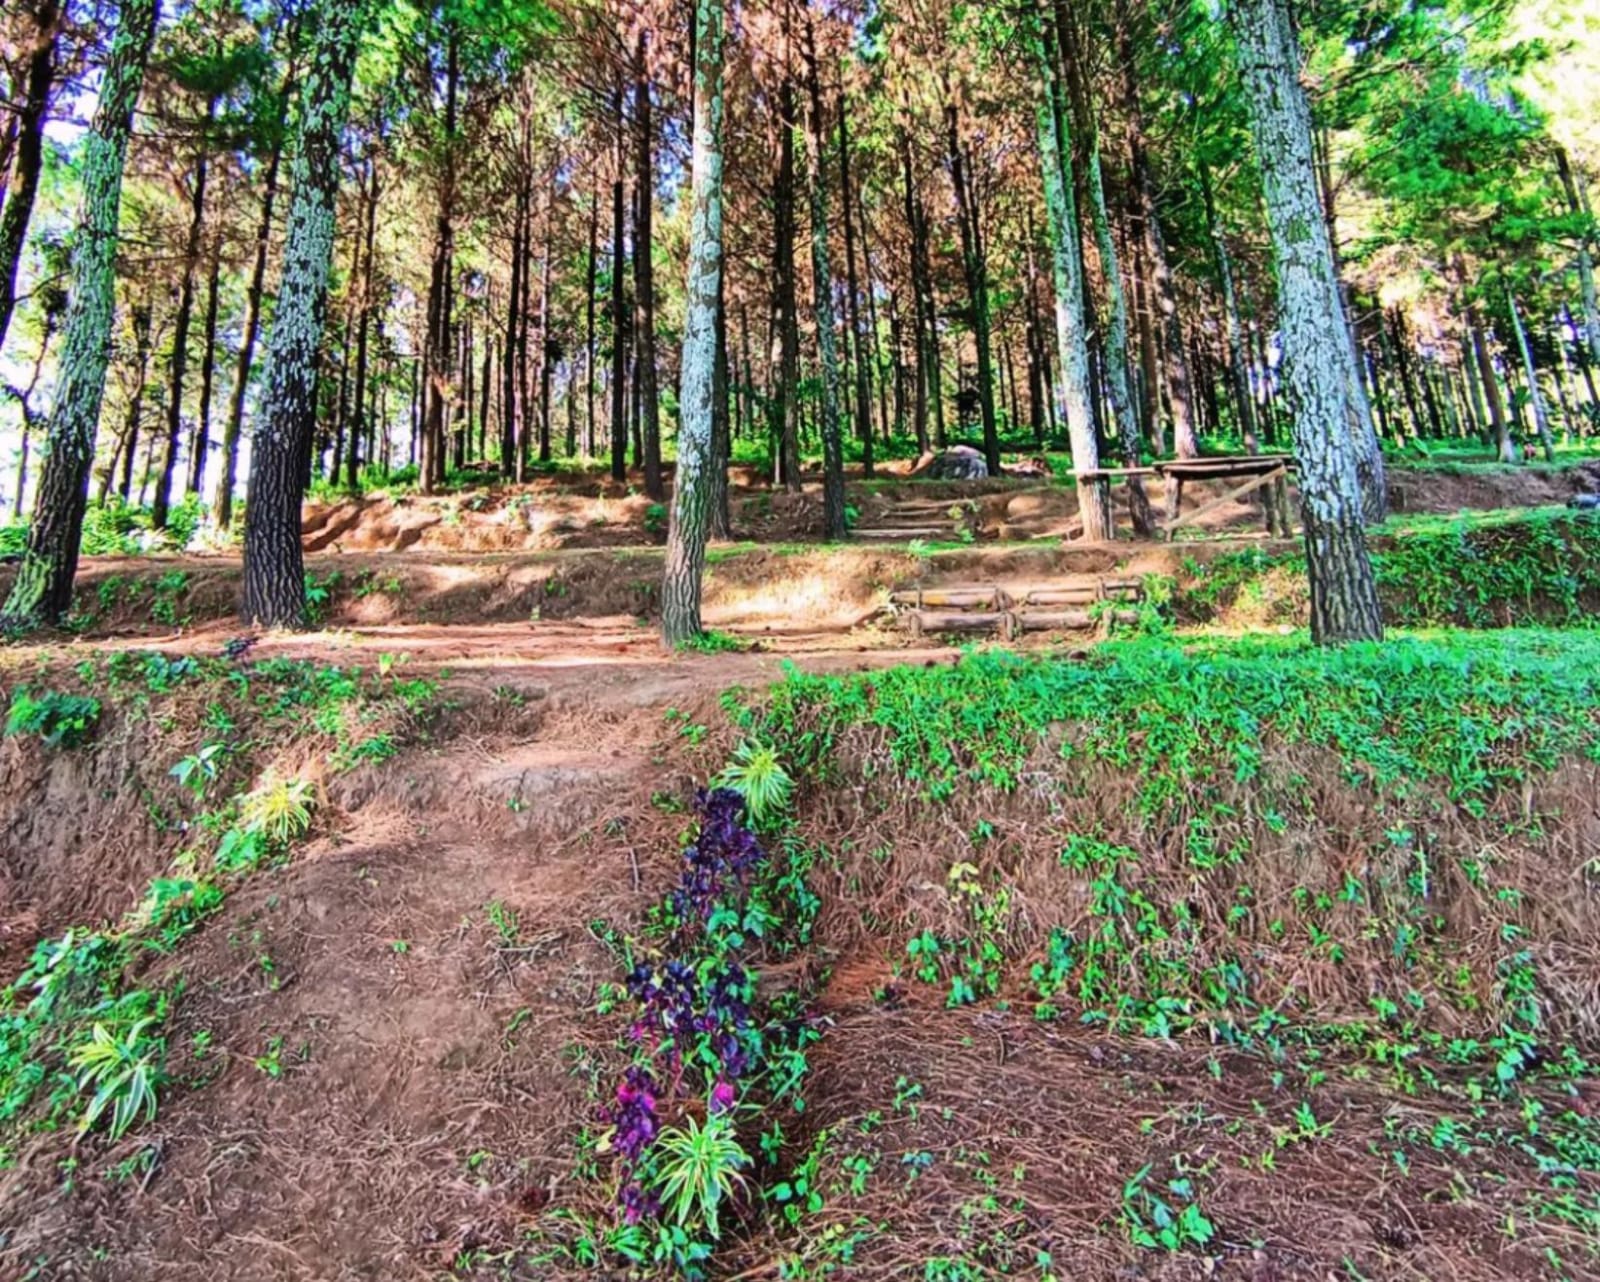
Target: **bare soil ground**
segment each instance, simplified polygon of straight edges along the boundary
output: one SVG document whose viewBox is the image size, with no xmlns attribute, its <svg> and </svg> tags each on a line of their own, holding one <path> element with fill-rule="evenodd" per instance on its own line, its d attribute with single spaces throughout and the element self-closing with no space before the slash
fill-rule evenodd
<svg viewBox="0 0 1600 1282">
<path fill-rule="evenodd" d="M 480 489 L 437 496 L 381 495 L 308 505 L 305 521 L 306 551 L 365 554 L 375 552 L 482 553 L 630 547 L 665 541 L 665 510 L 633 487 L 586 475 L 555 475 L 521 486 L 488 483 Z M 862 529 L 889 525 L 903 508 L 917 511 L 916 527 L 946 527 L 949 536 L 969 526 L 980 539 L 1018 540 L 1074 536 L 1081 529 L 1073 486 L 1041 478 L 999 477 L 979 482 L 940 482 L 899 476 L 893 463 L 874 482 L 855 482 L 848 491 Z M 1432 513 L 1564 503 L 1575 493 L 1600 490 L 1600 462 L 1559 470 L 1533 469 L 1465 474 L 1458 471 L 1395 468 L 1390 478 L 1391 502 L 1397 512 Z M 764 544 L 816 540 L 823 532 L 820 488 L 810 482 L 802 493 L 772 492 L 751 469 L 735 469 L 730 483 L 730 515 L 738 538 Z M 1263 524 L 1249 499 L 1221 506 L 1195 527 L 1202 534 L 1249 534 Z M 1192 510 L 1224 494 L 1233 483 L 1191 483 L 1185 487 L 1185 510 Z M 1132 534 L 1121 489 L 1113 492 L 1120 533 Z M 1158 510 L 1165 499 L 1165 484 L 1155 479 L 1146 487 Z"/>
</svg>

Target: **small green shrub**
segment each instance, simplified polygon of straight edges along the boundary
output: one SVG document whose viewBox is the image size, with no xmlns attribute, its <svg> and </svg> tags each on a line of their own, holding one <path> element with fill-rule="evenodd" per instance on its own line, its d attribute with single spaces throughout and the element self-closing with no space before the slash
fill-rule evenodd
<svg viewBox="0 0 1600 1282">
<path fill-rule="evenodd" d="M 1189 1248 L 1205 1248 L 1216 1235 L 1216 1229 L 1199 1205 L 1193 1180 L 1184 1174 L 1172 1178 L 1158 1191 L 1149 1180 L 1153 1165 L 1147 1163 L 1125 1183 L 1122 1198 L 1121 1218 L 1124 1229 L 1133 1244 L 1142 1248 L 1174 1252 Z"/>
<path fill-rule="evenodd" d="M 243 798 L 240 804 L 241 825 L 246 832 L 259 833 L 269 844 L 281 847 L 300 837 L 309 829 L 315 801 L 313 785 L 307 780 L 295 777 L 283 777 L 270 770 L 255 788 Z"/>
<path fill-rule="evenodd" d="M 101 712 L 100 701 L 92 697 L 49 691 L 36 692 L 27 687 L 20 687 L 14 691 L 5 727 L 5 736 L 26 734 L 39 736 L 47 748 L 72 748 L 84 742 L 93 731 Z"/>
<path fill-rule="evenodd" d="M 87 1040 L 73 1049 L 69 1056 L 69 1064 L 78 1071 L 77 1084 L 79 1091 L 95 1090 L 80 1120 L 80 1130 L 87 1132 L 110 1110 L 110 1137 L 117 1140 L 142 1116 L 146 1122 L 154 1119 L 157 1108 L 157 1088 L 160 1078 L 159 1064 L 165 1044 L 147 1035 L 156 1020 L 145 1016 L 116 1036 L 101 1023 L 94 1023 Z"/>
<path fill-rule="evenodd" d="M 679 644 L 678 650 L 706 654 L 712 654 L 732 652 L 742 652 L 749 648 L 748 643 L 738 637 L 728 633 L 711 630 L 685 640 Z"/>
<path fill-rule="evenodd" d="M 752 1161 L 740 1144 L 728 1114 L 712 1114 L 703 1125 L 692 1116 L 683 1127 L 668 1127 L 656 1140 L 657 1161 L 652 1181 L 665 1215 L 682 1228 L 699 1223 L 713 1242 L 720 1237 L 719 1210 L 743 1181 L 742 1172 Z"/>
<path fill-rule="evenodd" d="M 733 759 L 715 781 L 718 786 L 731 789 L 743 797 L 752 821 L 759 826 L 788 807 L 793 788 L 792 779 L 782 766 L 774 749 L 756 740 L 745 740 L 734 752 Z"/>
</svg>

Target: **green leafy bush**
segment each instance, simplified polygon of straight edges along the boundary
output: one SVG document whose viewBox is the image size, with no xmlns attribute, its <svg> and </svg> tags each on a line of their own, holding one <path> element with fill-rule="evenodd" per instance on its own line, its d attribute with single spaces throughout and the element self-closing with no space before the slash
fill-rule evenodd
<svg viewBox="0 0 1600 1282">
<path fill-rule="evenodd" d="M 5 736 L 24 734 L 39 736 L 47 748 L 72 748 L 84 742 L 93 731 L 101 712 L 100 700 L 91 697 L 52 691 L 34 691 L 27 687 L 19 687 L 13 693 L 5 728 Z"/>
</svg>

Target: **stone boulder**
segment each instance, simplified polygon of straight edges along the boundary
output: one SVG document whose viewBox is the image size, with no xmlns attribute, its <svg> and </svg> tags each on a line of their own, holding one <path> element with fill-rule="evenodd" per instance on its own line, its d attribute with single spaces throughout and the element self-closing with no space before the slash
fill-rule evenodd
<svg viewBox="0 0 1600 1282">
<path fill-rule="evenodd" d="M 981 452 L 969 446 L 962 445 L 953 447 L 933 457 L 924 469 L 919 469 L 922 475 L 934 480 L 955 481 L 972 481 L 988 479 L 989 473 L 987 462 Z"/>
</svg>

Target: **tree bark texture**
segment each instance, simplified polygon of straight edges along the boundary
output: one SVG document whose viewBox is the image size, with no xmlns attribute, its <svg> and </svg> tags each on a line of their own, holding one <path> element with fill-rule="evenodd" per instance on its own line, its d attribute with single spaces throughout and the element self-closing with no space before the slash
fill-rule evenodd
<svg viewBox="0 0 1600 1282">
<path fill-rule="evenodd" d="M 1058 387 L 1061 414 L 1067 426 L 1083 526 L 1082 540 L 1093 543 L 1108 540 L 1112 535 L 1111 515 L 1102 484 L 1094 476 L 1100 466 L 1091 402 L 1087 329 L 1083 308 L 1083 264 L 1071 160 L 1052 41 L 1047 29 L 1036 50 L 1041 79 L 1036 108 L 1036 123 L 1052 253 L 1056 340 L 1061 376 Z"/>
<path fill-rule="evenodd" d="M 244 578 L 240 617 L 249 625 L 299 627 L 307 622 L 301 530 L 304 466 L 314 427 L 317 383 L 317 353 L 322 341 L 335 230 L 340 144 L 349 109 L 352 76 L 370 0 L 328 0 L 321 6 L 311 61 L 304 82 L 281 284 L 267 343 L 262 421 L 254 437 L 244 544 Z"/>
<path fill-rule="evenodd" d="M 56 621 L 70 609 L 98 421 L 110 351 L 115 299 L 115 263 L 126 147 L 157 20 L 157 0 L 124 0 L 110 45 L 93 122 L 82 144 L 82 188 L 57 393 L 43 447 L 43 468 L 27 545 L 11 591 L 0 614 L 0 624 L 17 628 Z"/>
<path fill-rule="evenodd" d="M 657 361 L 653 248 L 654 162 L 654 131 L 650 81 L 647 68 L 648 34 L 640 31 L 636 56 L 635 110 L 637 139 L 636 218 L 634 245 L 634 275 L 638 324 L 636 356 L 642 417 L 644 479 L 646 494 L 654 501 L 661 502 L 665 493 L 662 472 L 660 419 L 657 383 Z"/>
<path fill-rule="evenodd" d="M 722 84 L 723 0 L 696 0 L 691 229 L 681 381 L 677 469 L 671 507 L 662 594 L 664 643 L 673 647 L 701 633 L 700 601 L 712 497 L 711 478 L 716 391 L 717 315 L 722 289 Z"/>
<path fill-rule="evenodd" d="M 825 185 L 825 129 L 814 28 L 808 15 L 806 63 L 810 104 L 807 153 L 814 311 L 822 386 L 819 423 L 824 455 L 824 512 L 825 538 L 839 541 L 847 537 L 841 430 L 841 379 L 835 329 L 832 276 L 829 253 L 827 195 Z"/>
<path fill-rule="evenodd" d="M 170 509 L 171 495 L 181 438 L 183 394 L 188 362 L 189 333 L 192 323 L 196 272 L 201 252 L 204 224 L 210 126 L 215 115 L 216 102 L 213 97 L 206 103 L 205 124 L 194 166 L 189 225 L 186 238 L 170 361 L 163 462 L 152 507 L 151 522 L 153 530 L 165 529 Z"/>
<path fill-rule="evenodd" d="M 0 347 L 3 347 L 16 299 L 16 279 L 42 171 L 45 117 L 56 75 L 56 41 L 64 16 L 60 0 L 39 0 L 32 9 L 33 41 L 23 78 L 23 93 L 15 115 L 15 144 L 11 170 L 0 177 L 5 180 L 0 211 Z"/>
<path fill-rule="evenodd" d="M 1239 46 L 1239 57 L 1278 276 L 1285 387 L 1293 423 L 1311 591 L 1312 639 L 1322 644 L 1381 638 L 1383 629 L 1375 581 L 1363 531 L 1363 502 L 1357 470 L 1357 446 L 1348 417 L 1348 341 L 1315 173 L 1309 105 L 1298 77 L 1298 45 L 1281 0 L 1236 0 L 1231 11 Z"/>
</svg>

